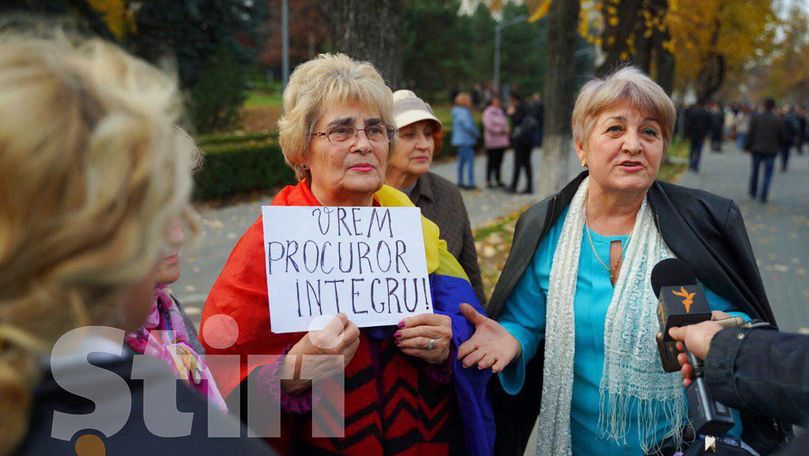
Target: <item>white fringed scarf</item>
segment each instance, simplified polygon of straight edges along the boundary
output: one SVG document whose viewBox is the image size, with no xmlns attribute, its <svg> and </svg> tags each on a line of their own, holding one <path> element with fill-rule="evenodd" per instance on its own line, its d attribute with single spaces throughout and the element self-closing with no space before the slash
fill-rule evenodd
<svg viewBox="0 0 809 456">
<path fill-rule="evenodd" d="M 679 373 L 664 373 L 656 347 L 655 335 L 659 331 L 656 314 L 657 302 L 650 283 L 651 270 L 660 260 L 674 256 L 654 226 L 653 215 L 645 199 L 636 217 L 631 242 L 628 246 L 604 324 L 605 335 L 604 367 L 600 386 L 599 429 L 601 437 L 625 444 L 631 414 L 636 412 L 640 443 L 644 452 L 656 446 L 656 408 L 670 425 L 666 437 L 681 438 L 681 430 L 687 421 L 687 407 Z M 574 302 L 585 218 L 585 205 L 589 184 L 589 176 L 580 185 L 569 208 L 558 245 L 555 251 L 551 270 L 546 313 L 547 320 L 542 399 L 539 420 L 537 455 L 571 455 L 570 414 L 574 373 L 573 362 L 575 347 Z"/>
</svg>

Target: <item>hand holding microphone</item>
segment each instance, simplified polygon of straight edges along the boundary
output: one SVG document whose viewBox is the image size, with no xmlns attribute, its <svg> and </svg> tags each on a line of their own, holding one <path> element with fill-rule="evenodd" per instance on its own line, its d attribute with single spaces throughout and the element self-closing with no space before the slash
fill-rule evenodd
<svg viewBox="0 0 809 456">
<path fill-rule="evenodd" d="M 657 342 L 664 368 L 668 373 L 680 370 L 679 353 L 678 348 L 684 349 L 689 363 L 693 368 L 694 380 L 689 383 L 686 393 L 689 404 L 689 417 L 697 435 L 722 436 L 735 425 L 730 409 L 724 405 L 713 400 L 702 377 L 702 361 L 689 350 L 688 342 L 677 347 L 670 331 L 675 328 L 709 322 L 713 315 L 708 305 L 704 290 L 699 284 L 689 266 L 681 260 L 672 258 L 661 261 L 655 266 L 651 275 L 652 286 L 659 301 L 657 314 L 661 331 L 657 336 Z M 742 319 L 727 319 L 736 324 Z M 699 346 L 694 349 L 704 348 Z"/>
<path fill-rule="evenodd" d="M 711 341 L 716 333 L 725 328 L 718 321 L 707 321 L 699 324 L 682 327 L 674 327 L 669 330 L 670 336 L 677 341 L 677 349 L 682 352 L 687 347 L 691 353 L 701 360 L 706 358 L 709 350 Z M 683 377 L 683 384 L 686 388 L 691 384 L 694 376 L 694 368 L 689 362 L 686 353 L 680 353 L 677 358 L 680 365 L 682 366 L 680 370 Z"/>
</svg>

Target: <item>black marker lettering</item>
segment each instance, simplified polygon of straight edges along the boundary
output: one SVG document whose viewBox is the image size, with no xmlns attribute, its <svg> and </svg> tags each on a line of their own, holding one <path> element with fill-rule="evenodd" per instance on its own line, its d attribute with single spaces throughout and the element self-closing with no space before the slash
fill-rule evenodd
<svg viewBox="0 0 809 456">
<path fill-rule="evenodd" d="M 342 236 L 343 234 L 341 230 L 341 224 L 343 228 L 344 227 L 348 235 L 351 236 L 352 234 L 350 228 L 347 224 L 346 220 L 347 214 L 345 208 L 339 207 L 337 209 L 338 231 L 338 236 Z"/>
<path fill-rule="evenodd" d="M 379 241 L 377 248 L 376 254 L 377 264 L 381 272 L 387 272 L 391 270 L 393 260 L 390 248 L 385 241 Z M 383 267 L 384 264 L 380 257 L 384 246 L 386 252 L 385 254 L 387 258 L 387 267 Z"/>
<path fill-rule="evenodd" d="M 387 300 L 388 308 L 388 313 L 391 313 L 392 307 L 391 302 L 391 298 L 395 298 L 397 306 L 398 313 L 401 313 L 401 303 L 399 297 L 394 293 L 398 288 L 399 284 L 397 280 L 393 278 L 386 278 L 386 282 L 388 294 L 388 302 Z M 391 284 L 394 286 L 391 289 Z"/>
<path fill-rule="evenodd" d="M 285 272 L 289 272 L 289 266 L 290 262 L 291 262 L 296 272 L 301 272 L 297 264 L 292 256 L 296 253 L 298 249 L 298 245 L 297 241 L 287 241 L 286 250 L 286 259 Z"/>
<path fill-rule="evenodd" d="M 352 208 L 352 218 L 354 231 L 354 235 L 359 236 L 363 235 L 362 234 L 359 230 L 358 225 L 359 222 L 361 222 L 361 218 L 359 217 L 359 213 L 361 210 L 361 208 L 354 207 L 356 208 Z"/>
<path fill-rule="evenodd" d="M 335 302 L 336 312 L 339 313 L 341 312 L 340 307 L 339 301 L 339 297 L 337 283 L 343 283 L 346 281 L 343 279 L 338 279 L 336 280 L 325 280 L 324 283 L 327 284 L 331 284 L 333 285 L 334 293 L 334 298 Z"/>
<path fill-rule="evenodd" d="M 337 242 L 338 256 L 338 267 L 341 272 L 345 273 L 349 273 L 353 268 L 353 251 L 351 243 Z M 342 248 L 345 243 L 348 247 L 348 257 L 347 264 L 344 268 L 343 259 L 343 250 Z"/>
<path fill-rule="evenodd" d="M 405 242 L 401 240 L 397 240 L 395 244 L 396 258 L 396 273 L 402 273 L 402 268 L 400 268 L 400 264 L 407 273 L 411 272 L 402 258 L 402 257 L 406 252 L 407 248 Z"/>
<path fill-rule="evenodd" d="M 358 241 L 357 244 L 359 274 L 363 274 L 362 262 L 363 258 L 368 264 L 368 273 L 374 273 L 373 268 L 371 260 L 367 257 L 370 252 L 370 247 L 367 243 L 362 241 Z"/>
<path fill-rule="evenodd" d="M 360 278 L 361 279 L 351 278 L 351 295 L 352 309 L 355 314 L 367 314 L 369 310 L 358 310 L 356 306 L 356 302 L 355 297 L 361 295 L 356 289 L 355 283 L 362 282 L 366 279 Z"/>
<path fill-rule="evenodd" d="M 272 262 L 280 260 L 284 257 L 284 253 L 285 249 L 282 243 L 277 241 L 272 241 L 268 243 L 267 252 L 267 268 L 268 274 L 272 274 Z M 280 253 L 278 257 L 273 257 L 273 245 L 276 244 L 280 247 Z"/>
<path fill-rule="evenodd" d="M 325 270 L 325 264 L 326 262 L 325 257 L 326 253 L 326 249 L 332 245 L 332 243 L 328 241 L 324 241 L 320 256 L 320 268 L 322 272 L 326 274 L 330 274 L 334 269 L 333 265 L 329 270 Z"/>
<path fill-rule="evenodd" d="M 385 229 L 387 224 L 388 237 L 393 238 L 391 216 L 389 209 L 381 209 L 373 208 L 371 215 L 368 230 L 368 237 L 370 237 L 372 232 L 372 228 L 374 225 L 375 220 L 376 222 L 376 229 L 378 233 L 382 233 Z M 379 211 L 384 212 L 380 219 Z"/>
</svg>

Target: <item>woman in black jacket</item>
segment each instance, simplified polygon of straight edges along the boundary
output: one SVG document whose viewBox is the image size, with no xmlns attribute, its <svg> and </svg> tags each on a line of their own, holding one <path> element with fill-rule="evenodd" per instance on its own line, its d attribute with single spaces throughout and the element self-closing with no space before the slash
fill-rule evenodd
<svg viewBox="0 0 809 456">
<path fill-rule="evenodd" d="M 655 345 L 657 300 L 649 282 L 650 270 L 662 259 L 676 257 L 688 262 L 706 289 L 707 301 L 719 319 L 723 311 L 747 318 L 774 321 L 738 208 L 731 200 L 655 180 L 670 139 L 676 113 L 672 102 L 658 85 L 635 69 L 628 68 L 584 86 L 574 108 L 572 120 L 577 156 L 585 170 L 561 191 L 526 211 L 517 224 L 511 252 L 487 310 L 493 319 L 485 318 L 467 309 L 467 315 L 477 326 L 476 335 L 458 349 L 465 365 L 501 372 L 492 386 L 496 408 L 498 454 L 517 454 L 523 451 L 534 421 L 539 414 L 538 454 L 654 454 L 665 439 L 682 445 L 682 430 L 687 421 L 684 393 L 677 374 L 665 374 Z M 785 430 L 758 416 L 743 415 L 742 426 L 731 431 L 764 453 L 783 440 Z"/>
</svg>

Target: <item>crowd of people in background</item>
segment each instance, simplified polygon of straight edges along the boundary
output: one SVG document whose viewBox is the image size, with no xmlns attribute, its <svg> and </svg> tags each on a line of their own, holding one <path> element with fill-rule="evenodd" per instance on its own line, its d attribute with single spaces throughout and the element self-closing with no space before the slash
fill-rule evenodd
<svg viewBox="0 0 809 456">
<path fill-rule="evenodd" d="M 485 189 L 499 189 L 509 193 L 532 194 L 534 190 L 534 180 L 531 156 L 533 149 L 542 146 L 544 105 L 540 94 L 536 93 L 526 99 L 514 88 L 507 84 L 499 93 L 494 87 L 475 84 L 469 92 L 451 91 L 450 95 L 454 103 L 452 111 L 452 146 L 456 149 L 458 173 L 456 184 L 462 190 L 478 190 L 474 172 L 476 154 L 485 150 Z M 675 136 L 689 144 L 688 165 L 690 172 L 699 173 L 703 147 L 708 141 L 711 153 L 722 153 L 724 141 L 732 141 L 740 152 L 751 153 L 751 169 L 748 192 L 751 198 L 766 203 L 777 159 L 781 172 L 787 172 L 792 151 L 804 155 L 804 145 L 809 143 L 809 106 L 784 104 L 778 105 L 773 99 L 764 99 L 760 103 L 742 102 L 722 105 L 718 100 L 700 100 L 686 107 L 679 107 Z M 509 149 L 514 152 L 510 181 L 503 173 L 502 166 L 505 154 Z M 482 111 L 480 125 L 474 121 L 474 110 Z M 517 187 L 524 174 L 524 186 Z"/>
<path fill-rule="evenodd" d="M 534 190 L 533 181 L 533 169 L 531 165 L 531 151 L 542 144 L 544 107 L 540 93 L 533 93 L 530 98 L 526 98 L 513 88 L 506 86 L 501 94 L 489 87 L 483 91 L 477 83 L 470 92 L 451 91 L 450 96 L 454 103 L 452 110 L 452 146 L 456 149 L 458 170 L 457 185 L 461 190 L 480 190 L 475 181 L 474 168 L 476 152 L 482 148 L 486 156 L 486 189 L 501 189 L 509 193 L 532 194 Z M 510 182 L 506 183 L 502 174 L 502 166 L 504 154 L 509 148 L 514 150 L 513 168 Z M 482 111 L 480 128 L 474 121 L 472 110 Z M 524 173 L 525 177 L 524 186 L 518 189 L 520 178 Z"/>
<path fill-rule="evenodd" d="M 809 142 L 809 131 L 807 119 L 808 110 L 806 106 L 784 104 L 779 106 L 773 98 L 766 98 L 758 105 L 750 103 L 735 103 L 724 106 L 714 100 L 708 102 L 698 101 L 682 111 L 680 117 L 683 121 L 678 123 L 679 132 L 683 138 L 689 142 L 689 170 L 698 174 L 704 142 L 710 138 L 712 152 L 721 153 L 723 140 L 734 140 L 737 150 L 751 154 L 751 170 L 748 193 L 750 197 L 766 204 L 777 157 L 780 157 L 780 170 L 785 173 L 788 169 L 790 156 L 794 149 L 801 156 L 804 152 L 804 144 Z M 763 164 L 763 174 L 760 187 L 758 182 Z"/>
</svg>

